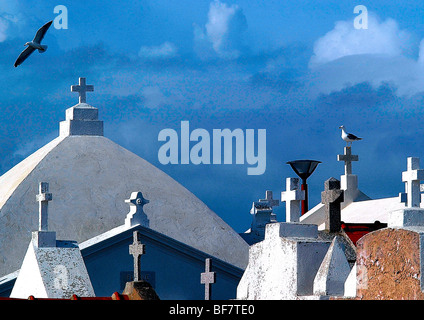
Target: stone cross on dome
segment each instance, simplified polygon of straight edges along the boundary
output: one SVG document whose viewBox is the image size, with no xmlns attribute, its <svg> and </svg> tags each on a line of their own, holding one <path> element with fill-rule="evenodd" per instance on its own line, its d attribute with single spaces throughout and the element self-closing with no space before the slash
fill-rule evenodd
<svg viewBox="0 0 424 320">
<path fill-rule="evenodd" d="M 86 93 L 89 91 L 94 91 L 94 85 L 86 85 L 86 79 L 81 77 L 79 79 L 79 85 L 71 85 L 71 92 L 79 92 L 79 103 L 67 109 L 66 110 L 66 117 L 65 121 L 61 121 L 59 131 L 61 136 L 81 135 L 88 136 L 103 136 L 103 121 L 99 121 L 98 116 L 98 109 L 86 103 Z"/>
<path fill-rule="evenodd" d="M 79 94 L 79 103 L 86 103 L 86 92 L 91 91 L 89 92 L 93 92 L 94 90 L 94 86 L 92 85 L 87 85 L 86 82 L 86 78 L 82 77 L 80 77 L 79 80 L 79 85 L 72 85 L 71 87 L 71 91 L 74 92 L 78 92 Z"/>
</svg>

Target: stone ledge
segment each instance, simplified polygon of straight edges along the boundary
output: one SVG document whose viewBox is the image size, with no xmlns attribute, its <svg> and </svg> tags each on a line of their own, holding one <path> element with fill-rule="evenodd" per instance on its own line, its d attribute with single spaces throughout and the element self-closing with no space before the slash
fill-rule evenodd
<svg viewBox="0 0 424 320">
<path fill-rule="evenodd" d="M 420 226 L 424 226 L 424 209 L 420 208 L 404 208 L 406 209 L 401 209 L 393 211 L 389 213 L 388 222 L 388 227 L 405 227 Z"/>
<path fill-rule="evenodd" d="M 266 225 L 265 239 L 270 239 L 279 237 L 294 238 L 309 238 L 316 239 L 318 236 L 318 229 L 317 225 L 311 224 L 306 224 L 290 222 L 288 223 L 273 223 Z"/>
</svg>

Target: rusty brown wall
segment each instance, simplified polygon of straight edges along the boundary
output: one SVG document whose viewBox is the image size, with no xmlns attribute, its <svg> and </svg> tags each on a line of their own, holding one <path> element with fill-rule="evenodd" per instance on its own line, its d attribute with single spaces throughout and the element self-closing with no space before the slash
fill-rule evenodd
<svg viewBox="0 0 424 320">
<path fill-rule="evenodd" d="M 357 299 L 393 299 L 420 300 L 424 299 L 424 295 L 421 290 L 420 283 L 420 247 L 419 234 L 415 232 L 402 229 L 385 228 L 368 234 L 361 238 L 357 243 Z"/>
</svg>

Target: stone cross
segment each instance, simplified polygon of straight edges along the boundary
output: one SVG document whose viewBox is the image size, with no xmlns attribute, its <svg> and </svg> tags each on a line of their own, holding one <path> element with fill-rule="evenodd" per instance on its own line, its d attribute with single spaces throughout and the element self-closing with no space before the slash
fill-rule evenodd
<svg viewBox="0 0 424 320">
<path fill-rule="evenodd" d="M 211 298 L 212 291 L 211 284 L 214 284 L 216 281 L 216 274 L 215 272 L 211 272 L 211 260 L 212 259 L 208 258 L 205 261 L 205 272 L 201 274 L 201 284 L 205 284 L 205 300 L 210 300 Z"/>
<path fill-rule="evenodd" d="M 265 199 L 259 199 L 259 201 L 257 201 L 253 202 L 252 208 L 250 212 L 252 213 L 250 214 L 255 214 L 259 212 L 260 211 L 267 211 L 272 212 L 272 208 L 275 206 L 279 206 L 279 200 L 275 199 L 273 199 L 273 192 L 269 190 L 267 190 Z"/>
<path fill-rule="evenodd" d="M 286 178 L 286 191 L 281 192 L 281 201 L 286 203 L 286 222 L 299 222 L 301 201 L 305 199 L 305 191 L 301 190 L 300 183 L 300 178 Z"/>
<path fill-rule="evenodd" d="M 420 207 L 421 198 L 420 187 L 420 181 L 424 179 L 424 170 L 420 168 L 420 159 L 415 157 L 407 157 L 407 171 L 402 172 L 402 181 L 405 182 L 406 199 L 406 203 L 407 207 Z M 402 193 L 401 195 L 401 202 L 402 200 Z"/>
<path fill-rule="evenodd" d="M 344 161 L 345 163 L 345 175 L 353 174 L 352 173 L 352 161 L 358 161 L 358 155 L 352 155 L 351 152 L 351 148 L 352 147 L 348 146 L 344 148 L 344 155 L 338 155 L 337 158 L 338 161 Z"/>
<path fill-rule="evenodd" d="M 79 94 L 79 103 L 86 103 L 86 92 L 88 91 L 93 92 L 94 90 L 94 86 L 92 85 L 86 85 L 86 78 L 80 77 L 79 80 L 79 85 L 72 85 L 71 87 L 71 91 L 74 92 L 78 92 Z"/>
<path fill-rule="evenodd" d="M 49 190 L 49 184 L 46 182 L 40 182 L 39 185 L 39 193 L 40 194 L 36 195 L 36 199 L 39 203 L 39 231 L 48 231 L 48 202 L 52 200 L 52 194 L 48 192 Z"/>
<path fill-rule="evenodd" d="M 149 203 L 149 200 L 144 198 L 141 192 L 132 192 L 129 199 L 125 199 L 125 203 L 128 203 L 130 206 L 130 210 L 125 220 L 125 225 L 129 227 L 139 224 L 144 225 L 142 226 L 149 227 L 149 221 L 146 214 L 145 214 L 143 209 L 144 205 Z"/>
<path fill-rule="evenodd" d="M 129 255 L 133 255 L 134 261 L 134 281 L 140 281 L 141 279 L 141 270 L 140 259 L 141 255 L 145 254 L 145 245 L 141 243 L 140 238 L 140 234 L 138 231 L 134 231 L 133 234 L 133 242 L 134 243 L 129 246 Z"/>
<path fill-rule="evenodd" d="M 273 192 L 269 190 L 267 190 L 265 199 L 260 199 L 259 202 L 267 203 L 271 208 L 275 206 L 279 206 L 280 201 L 276 199 L 273 199 Z"/>
<path fill-rule="evenodd" d="M 325 230 L 332 232 L 336 232 L 340 231 L 341 227 L 341 204 L 344 200 L 344 192 L 345 191 L 341 190 L 340 181 L 334 178 L 331 178 L 325 181 L 324 190 L 321 194 L 321 201 L 325 206 Z"/>
</svg>

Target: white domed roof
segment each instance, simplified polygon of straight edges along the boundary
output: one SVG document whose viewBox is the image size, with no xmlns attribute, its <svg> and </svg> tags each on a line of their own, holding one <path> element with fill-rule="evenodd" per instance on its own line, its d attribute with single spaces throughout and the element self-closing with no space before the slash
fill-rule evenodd
<svg viewBox="0 0 424 320">
<path fill-rule="evenodd" d="M 38 204 L 36 200 L 39 182 L 44 181 L 49 183 L 53 199 L 49 204 L 49 230 L 56 231 L 58 239 L 84 241 L 123 224 L 130 207 L 124 201 L 135 191 L 140 191 L 149 202 L 143 208 L 148 218 L 150 228 L 241 268 L 247 266 L 248 256 L 248 245 L 237 233 L 193 194 L 165 173 L 138 156 L 103 136 L 103 123 L 97 120 L 97 115 L 92 117 L 95 108 L 81 103 L 67 110 L 67 120 L 61 123 L 61 135 L 31 155 L 0 177 L 0 276 L 19 269 L 31 236 L 31 232 L 38 230 Z M 84 119 L 84 112 L 88 112 L 89 119 Z M 94 132 L 90 126 L 90 122 L 95 126 Z"/>
</svg>

